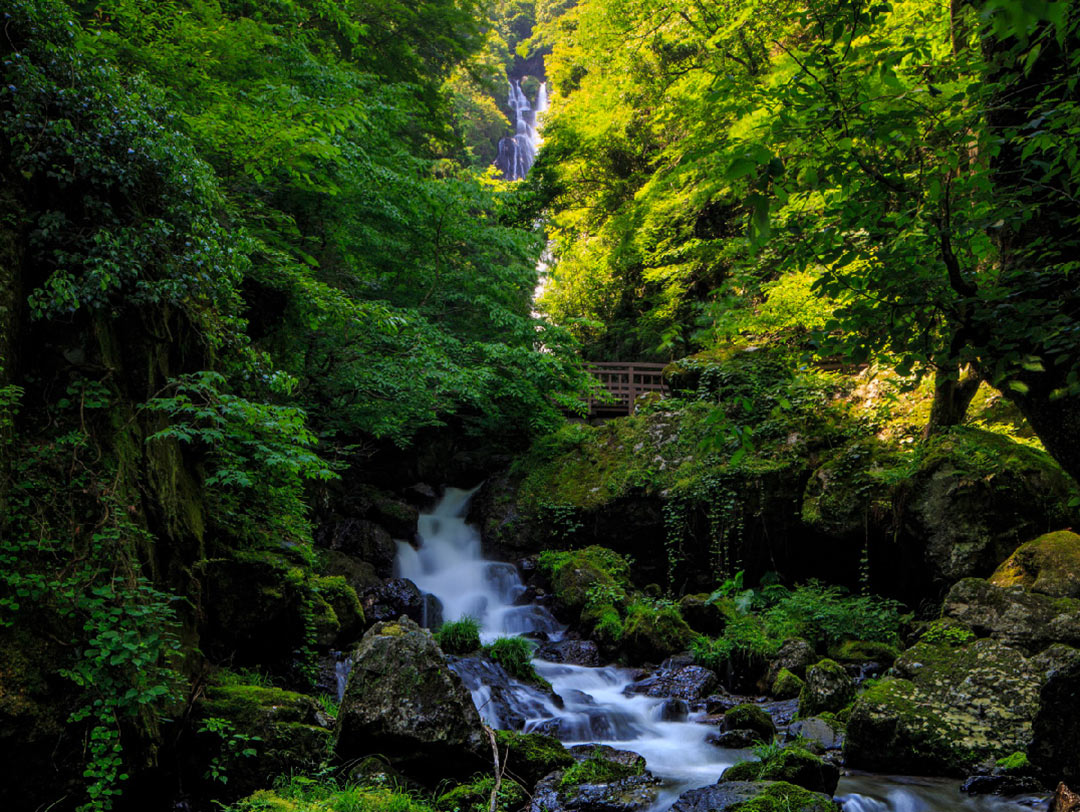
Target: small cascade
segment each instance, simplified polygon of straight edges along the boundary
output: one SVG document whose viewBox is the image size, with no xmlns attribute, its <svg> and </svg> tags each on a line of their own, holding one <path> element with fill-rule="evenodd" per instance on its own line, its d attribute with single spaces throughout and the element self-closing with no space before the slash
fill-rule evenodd
<svg viewBox="0 0 1080 812">
<path fill-rule="evenodd" d="M 666 811 L 683 792 L 715 783 L 729 765 L 752 756 L 751 752 L 721 749 L 706 740 L 713 728 L 695 721 L 701 714 L 677 714 L 674 720 L 664 713 L 666 700 L 626 691 L 639 672 L 613 666 L 590 667 L 533 660 L 537 673 L 551 684 L 553 695 L 511 677 L 497 664 L 481 657 L 449 657 L 451 668 L 462 678 L 484 720 L 493 727 L 551 734 L 569 745 L 595 743 L 633 751 L 645 757 L 649 770 L 663 782 L 662 792 L 652 812 Z M 453 621 L 468 615 L 478 620 L 485 643 L 504 635 L 523 635 L 542 641 L 561 641 L 565 630 L 546 608 L 525 602 L 526 588 L 514 566 L 484 559 L 479 533 L 465 519 L 472 492 L 448 487 L 442 500 L 419 520 L 419 547 L 400 541 L 396 565 L 398 575 L 411 580 L 442 607 L 443 619 Z M 858 775 L 842 777 L 835 797 L 845 812 L 1028 812 L 1046 808 L 1043 798 L 1004 799 L 991 796 L 969 797 L 961 794 L 955 781 Z M 349 667 L 339 662 L 339 694 Z"/>
<path fill-rule="evenodd" d="M 541 83 L 535 102 L 535 106 L 531 105 L 520 85 L 520 80 L 512 80 L 509 85 L 508 106 L 513 111 L 515 120 L 515 134 L 501 139 L 498 146 L 498 154 L 495 163 L 506 180 L 519 180 L 525 177 L 535 160 L 541 141 L 538 130 L 538 115 L 548 109 L 546 83 Z"/>
</svg>

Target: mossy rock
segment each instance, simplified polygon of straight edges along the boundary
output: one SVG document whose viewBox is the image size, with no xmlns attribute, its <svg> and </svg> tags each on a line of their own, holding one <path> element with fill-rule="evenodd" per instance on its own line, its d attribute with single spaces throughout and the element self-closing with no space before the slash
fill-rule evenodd
<svg viewBox="0 0 1080 812">
<path fill-rule="evenodd" d="M 759 706 L 747 703 L 732 707 L 724 713 L 723 722 L 724 730 L 752 730 L 766 743 L 772 742 L 776 732 L 776 727 L 769 713 Z"/>
<path fill-rule="evenodd" d="M 1033 592 L 1059 598 L 1080 598 L 1080 535 L 1069 531 L 1058 531 L 1045 534 L 1020 546 L 1011 556 L 1002 563 L 989 579 L 990 583 L 1000 587 L 1021 586 Z"/>
<path fill-rule="evenodd" d="M 541 778 L 556 770 L 565 769 L 574 763 L 574 758 L 564 746 L 554 737 L 534 733 L 530 734 L 506 730 L 497 730 L 496 740 L 509 768 L 510 772 L 519 777 L 531 788 Z"/>
<path fill-rule="evenodd" d="M 569 768 L 564 771 L 560 780 L 560 787 L 564 789 L 585 784 L 610 784 L 630 777 L 643 775 L 646 771 L 646 763 L 644 758 L 637 754 L 629 751 L 620 751 L 605 745 L 590 746 L 586 745 L 575 749 L 580 757 Z"/>
<path fill-rule="evenodd" d="M 992 767 L 995 760 L 1027 747 L 1038 705 L 1039 690 L 1054 667 L 1080 659 L 1080 652 L 1065 646 L 1056 646 L 1028 659 L 1019 651 L 987 638 L 959 646 L 921 642 L 902 654 L 892 668 L 896 676 L 881 680 L 859 695 L 848 721 L 844 763 L 854 768 L 885 772 L 960 776 Z"/>
<path fill-rule="evenodd" d="M 976 635 L 967 624 L 951 618 L 946 617 L 935 619 L 927 624 L 919 636 L 919 641 L 925 643 L 933 645 L 962 646 L 977 639 Z"/>
<path fill-rule="evenodd" d="M 686 650 L 695 634 L 684 620 L 675 606 L 664 606 L 658 607 L 644 603 L 635 603 L 629 607 L 623 627 L 623 646 L 626 653 L 632 660 L 640 662 L 660 662 L 673 654 Z"/>
<path fill-rule="evenodd" d="M 729 768 L 722 774 L 722 780 L 739 781 L 757 781 L 762 780 L 781 781 L 797 785 L 812 791 L 832 795 L 835 791 L 839 777 L 839 768 L 802 747 L 792 745 L 784 748 L 760 761 L 743 761 Z"/>
<path fill-rule="evenodd" d="M 854 681 L 842 666 L 830 659 L 824 659 L 808 669 L 805 682 L 799 698 L 799 717 L 810 717 L 826 712 L 838 713 L 855 699 L 855 686 Z"/>
<path fill-rule="evenodd" d="M 347 582 L 344 576 L 317 576 L 311 580 L 315 597 L 315 623 L 318 642 L 324 646 L 346 646 L 356 641 L 362 635 L 365 625 L 364 613 L 356 592 Z"/>
<path fill-rule="evenodd" d="M 792 672 L 783 667 L 777 675 L 771 686 L 770 692 L 772 696 L 778 699 L 793 699 L 799 697 L 805 682 Z"/>
<path fill-rule="evenodd" d="M 892 645 L 875 641 L 845 640 L 830 649 L 829 653 L 831 658 L 840 662 L 855 663 L 875 662 L 885 665 L 891 665 L 900 654 L 900 650 Z"/>
<path fill-rule="evenodd" d="M 1022 586 L 1000 587 L 981 579 L 971 578 L 956 583 L 946 597 L 942 611 L 944 617 L 963 623 L 979 636 L 988 636 L 1020 649 L 1029 654 L 1034 654 L 1057 642 L 1080 647 L 1080 600 L 1069 598 L 1055 598 L 1025 590 Z"/>
<path fill-rule="evenodd" d="M 565 552 L 549 552 L 541 555 L 539 564 L 550 575 L 556 607 L 576 617 L 590 600 L 590 591 L 605 590 L 616 600 L 624 600 L 630 585 L 629 566 L 624 558 L 610 549 L 594 545 L 583 549 Z"/>
<path fill-rule="evenodd" d="M 317 770 L 328 758 L 332 734 L 330 728 L 331 721 L 310 696 L 261 685 L 211 685 L 196 707 L 194 716 L 199 734 L 200 764 L 205 765 L 214 759 L 227 780 L 228 797 L 236 798 L 269 786 L 276 776 Z M 254 756 L 242 756 L 236 751 L 249 748 L 255 751 Z M 232 747 L 233 740 L 243 742 L 242 747 Z M 194 768 L 195 778 L 201 778 L 198 768 Z M 214 793 L 221 798 L 223 793 L 217 788 Z"/>
<path fill-rule="evenodd" d="M 717 636 L 721 634 L 728 621 L 737 611 L 732 600 L 728 598 L 723 598 L 710 602 L 706 593 L 683 595 L 678 604 L 681 615 L 693 630 L 712 636 Z"/>
<path fill-rule="evenodd" d="M 347 584 L 359 595 L 372 588 L 379 586 L 384 581 L 377 574 L 371 564 L 337 550 L 321 550 L 320 555 L 320 570 L 324 575 L 344 577 Z"/>
<path fill-rule="evenodd" d="M 671 808 L 671 812 L 836 812 L 836 804 L 825 794 L 813 792 L 802 787 L 784 782 L 758 781 L 734 781 L 722 780 L 716 784 L 689 791 L 680 796 Z"/>
</svg>

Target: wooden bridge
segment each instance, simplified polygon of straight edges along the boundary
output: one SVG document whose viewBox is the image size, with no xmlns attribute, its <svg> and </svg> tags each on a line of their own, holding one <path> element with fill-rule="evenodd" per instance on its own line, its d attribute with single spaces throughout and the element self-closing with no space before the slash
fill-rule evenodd
<svg viewBox="0 0 1080 812">
<path fill-rule="evenodd" d="M 613 362 L 590 363 L 587 370 L 599 380 L 605 391 L 614 399 L 604 402 L 594 398 L 589 401 L 589 416 L 613 416 L 634 414 L 637 397 L 649 392 L 658 392 L 662 396 L 667 394 L 667 387 L 664 381 L 662 372 L 667 364 L 632 362 L 625 363 Z"/>
</svg>

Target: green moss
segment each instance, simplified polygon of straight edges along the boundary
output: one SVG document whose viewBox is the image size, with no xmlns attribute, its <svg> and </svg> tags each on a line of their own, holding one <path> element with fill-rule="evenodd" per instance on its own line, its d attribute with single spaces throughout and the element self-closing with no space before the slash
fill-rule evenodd
<svg viewBox="0 0 1080 812">
<path fill-rule="evenodd" d="M 900 652 L 896 647 L 888 644 L 874 641 L 847 640 L 831 648 L 829 652 L 830 656 L 842 662 L 860 663 L 865 662 L 877 662 L 887 665 L 892 663 L 899 656 Z"/>
<path fill-rule="evenodd" d="M 500 637 L 482 649 L 485 654 L 500 665 L 510 674 L 519 679 L 546 687 L 550 687 L 547 682 L 538 676 L 532 664 L 533 644 L 521 637 Z"/>
<path fill-rule="evenodd" d="M 574 764 L 574 758 L 556 738 L 540 734 L 527 734 L 515 731 L 499 730 L 495 732 L 500 751 L 513 773 L 532 785 L 541 778 L 556 770 L 564 769 Z"/>
<path fill-rule="evenodd" d="M 765 787 L 760 794 L 750 800 L 736 804 L 730 807 L 731 812 L 835 812 L 835 805 L 828 797 L 785 782 L 776 782 Z"/>
<path fill-rule="evenodd" d="M 623 629 L 623 642 L 625 649 L 630 656 L 642 660 L 662 660 L 675 653 L 685 650 L 694 638 L 694 634 L 674 605 L 659 605 L 651 602 L 639 601 L 629 606 Z"/>
<path fill-rule="evenodd" d="M 738 729 L 751 730 L 757 733 L 765 743 L 772 743 L 776 729 L 772 719 L 768 712 L 758 706 L 747 703 L 733 707 L 724 713 L 724 725 L 726 729 L 731 730 Z"/>
<path fill-rule="evenodd" d="M 822 759 L 802 747 L 789 746 L 768 754 L 766 758 L 759 761 L 741 761 L 725 771 L 722 778 L 729 781 L 782 781 L 820 791 L 823 771 L 825 766 Z"/>
<path fill-rule="evenodd" d="M 587 784 L 609 783 L 629 777 L 644 774 L 645 764 L 643 759 L 636 760 L 633 764 L 625 764 L 605 758 L 598 747 L 589 757 L 576 763 L 565 771 L 559 785 L 564 788 Z"/>
<path fill-rule="evenodd" d="M 246 799 L 226 808 L 226 812 L 345 812 L 433 812 L 433 807 L 419 798 L 399 789 L 387 787 L 361 786 L 340 787 L 332 783 L 323 783 L 307 778 L 296 777 L 273 790 L 260 790 Z"/>
<path fill-rule="evenodd" d="M 627 591 L 630 587 L 629 564 L 624 558 L 610 549 L 594 545 L 583 549 L 563 552 L 545 551 L 539 558 L 539 565 L 551 578 L 555 600 L 562 609 L 573 612 L 580 612 L 588 603 L 609 602 L 625 603 Z M 598 600 L 598 595 L 602 592 L 607 601 Z"/>
<path fill-rule="evenodd" d="M 494 788 L 494 778 L 489 775 L 476 777 L 469 783 L 458 786 L 438 796 L 434 804 L 440 812 L 489 812 L 491 795 Z M 497 812 L 517 812 L 527 803 L 528 793 L 514 780 L 504 777 L 499 789 L 496 808 Z"/>
<path fill-rule="evenodd" d="M 1021 546 L 1005 561 L 998 567 L 989 580 L 994 585 L 1004 587 L 1019 585 L 1036 592 L 1055 597 L 1080 597 L 1080 536 L 1070 531 L 1058 531 L 1045 534 Z"/>
<path fill-rule="evenodd" d="M 238 723 L 252 725 L 260 723 L 269 710 L 277 722 L 303 722 L 310 718 L 310 696 L 277 688 L 258 685 L 213 685 L 208 688 L 203 705 L 206 715 L 222 717 Z"/>
<path fill-rule="evenodd" d="M 778 699 L 792 699 L 798 697 L 802 689 L 804 684 L 803 680 L 786 668 L 782 668 L 777 675 L 771 687 L 771 692 L 774 697 Z"/>
</svg>

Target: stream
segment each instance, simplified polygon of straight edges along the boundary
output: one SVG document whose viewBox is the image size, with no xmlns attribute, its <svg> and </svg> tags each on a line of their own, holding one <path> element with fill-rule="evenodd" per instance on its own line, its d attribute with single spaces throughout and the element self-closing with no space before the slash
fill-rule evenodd
<svg viewBox="0 0 1080 812">
<path fill-rule="evenodd" d="M 706 742 L 706 736 L 716 728 L 695 722 L 695 713 L 680 721 L 663 720 L 665 700 L 623 693 L 641 672 L 611 666 L 595 667 L 560 664 L 535 658 L 534 665 L 562 700 L 561 707 L 546 693 L 507 677 L 498 667 L 478 658 L 451 658 L 453 668 L 462 678 L 484 720 L 493 727 L 550 733 L 569 745 L 598 742 L 644 755 L 649 770 L 663 781 L 663 792 L 651 812 L 666 810 L 686 790 L 715 783 L 727 767 L 750 756 L 746 751 L 722 749 Z M 398 542 L 397 573 L 440 601 L 444 620 L 453 621 L 468 615 L 479 620 L 484 643 L 505 635 L 525 635 L 533 639 L 559 641 L 566 630 L 545 607 L 523 601 L 526 589 L 515 566 L 483 558 L 479 532 L 464 520 L 472 492 L 449 487 L 440 501 L 419 519 L 419 546 Z M 835 796 L 845 812 L 951 812 L 956 809 L 983 812 L 1015 812 L 1046 809 L 1046 798 L 1039 796 L 1005 799 L 992 796 L 969 797 L 959 792 L 957 780 L 852 774 L 842 776 Z"/>
</svg>

